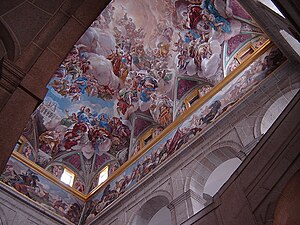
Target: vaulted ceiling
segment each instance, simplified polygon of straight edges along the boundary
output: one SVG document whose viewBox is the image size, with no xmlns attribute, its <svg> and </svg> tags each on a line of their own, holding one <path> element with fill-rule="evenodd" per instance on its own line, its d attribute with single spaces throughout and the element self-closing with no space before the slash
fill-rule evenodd
<svg viewBox="0 0 300 225">
<path fill-rule="evenodd" d="M 255 22 L 236 0 L 189 0 L 163 0 L 145 1 L 113 0 L 91 25 L 77 42 L 56 71 L 47 86 L 48 92 L 43 102 L 32 115 L 15 149 L 17 159 L 11 158 L 5 175 L 8 180 L 14 170 L 29 176 L 37 176 L 28 171 L 28 165 L 46 173 L 51 182 L 59 182 L 65 167 L 76 175 L 73 188 L 86 195 L 98 185 L 99 172 L 108 165 L 110 175 L 143 148 L 179 117 L 186 113 L 193 104 L 206 96 L 212 96 L 210 91 L 238 69 L 249 57 L 267 43 L 267 38 Z M 232 90 L 229 97 L 216 100 L 202 112 L 206 114 L 198 120 L 200 130 L 236 102 L 239 92 L 248 90 L 247 85 L 252 85 L 260 79 L 255 80 L 257 76 L 251 80 L 249 76 L 264 71 L 268 65 L 261 62 L 256 69 L 250 68 L 246 78 L 236 79 L 235 84 L 239 90 L 235 92 Z M 50 184 L 39 186 L 45 193 L 50 191 Z M 50 197 L 56 199 L 57 187 Z M 16 166 L 17 160 L 26 163 Z"/>
<path fill-rule="evenodd" d="M 236 1 L 184 1 L 180 1 L 113 1 L 97 18 L 73 47 L 48 84 L 48 93 L 44 101 L 36 111 L 24 132 L 23 136 L 29 143 L 20 151 L 38 165 L 53 173 L 58 165 L 65 165 L 74 170 L 85 187 L 92 181 L 90 174 L 96 173 L 110 162 L 112 170 L 123 164 L 140 146 L 137 140 L 140 135 L 151 127 L 157 128 L 157 133 L 166 127 L 188 107 L 184 102 L 191 90 L 200 89 L 202 97 L 241 63 L 236 56 L 240 49 L 250 44 L 255 51 L 267 40 L 263 33 L 252 19 Z M 84 161 L 91 161 L 88 169 Z"/>
</svg>

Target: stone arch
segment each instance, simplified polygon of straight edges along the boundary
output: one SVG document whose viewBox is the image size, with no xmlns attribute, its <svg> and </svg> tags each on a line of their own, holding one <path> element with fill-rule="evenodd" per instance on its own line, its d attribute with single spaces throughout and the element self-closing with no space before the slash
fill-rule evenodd
<svg viewBox="0 0 300 225">
<path fill-rule="evenodd" d="M 219 190 L 223 185 L 230 177 L 242 162 L 242 160 L 236 157 L 235 158 L 229 159 L 222 163 L 211 173 L 206 182 L 204 187 L 203 196 L 205 200 L 209 201 Z"/>
<path fill-rule="evenodd" d="M 300 183 L 300 170 L 298 170 L 296 174 L 289 180 L 287 184 L 284 188 L 280 195 L 276 205 L 274 208 L 275 208 L 273 218 L 273 224 L 280 225 L 299 224 L 300 222 L 300 217 L 298 213 L 300 206 L 300 189 L 299 191 Z"/>
<path fill-rule="evenodd" d="M 267 117 L 269 117 L 270 122 L 273 122 L 269 125 L 271 126 L 282 112 L 284 109 L 296 94 L 300 88 L 300 83 L 294 83 L 296 84 L 291 84 L 290 86 L 283 89 L 282 91 L 275 94 L 274 98 L 269 100 L 268 102 L 264 104 L 257 117 L 255 124 L 254 130 L 254 134 L 255 138 L 259 137 L 263 135 L 261 127 L 264 122 L 265 124 L 268 119 Z M 276 109 L 276 115 L 274 114 L 273 118 L 270 118 L 270 113 L 272 116 L 272 110 Z M 279 105 L 276 107 L 274 106 Z"/>
<path fill-rule="evenodd" d="M 185 184 L 184 191 L 190 190 L 191 188 L 191 178 L 200 173 L 202 168 L 206 166 L 203 166 L 208 163 L 210 163 L 206 161 L 213 161 L 217 160 L 215 165 L 211 165 L 211 169 L 215 169 L 222 163 L 228 160 L 239 156 L 238 152 L 242 149 L 241 145 L 235 142 L 231 141 L 225 141 L 223 142 L 219 142 L 210 147 L 209 151 L 206 155 L 201 155 L 195 159 L 193 164 L 190 168 L 189 172 L 187 175 L 188 179 L 189 178 Z M 200 185 L 196 190 L 200 190 L 204 191 L 203 190 L 204 185 L 201 189 Z M 207 180 L 202 180 L 205 181 Z"/>
<path fill-rule="evenodd" d="M 134 213 L 130 219 L 128 223 L 128 225 L 140 225 L 142 224 L 147 225 L 156 213 L 164 207 L 168 206 L 172 200 L 171 194 L 169 192 L 162 190 L 160 190 L 155 192 L 148 197 L 146 199 L 141 205 Z"/>
<path fill-rule="evenodd" d="M 7 57 L 9 60 L 13 61 L 21 54 L 21 50 L 19 42 L 13 32 L 1 21 L 0 20 L 0 46 L 1 44 L 3 45 L 1 50 L 1 46 L 0 47 L 0 56 L 2 55 Z"/>
<path fill-rule="evenodd" d="M 227 148 L 228 153 L 235 155 L 237 157 L 240 155 L 238 154 L 242 149 L 242 145 L 234 141 L 221 141 L 216 143 L 210 147 L 210 153 L 215 151 L 221 148 Z"/>
<path fill-rule="evenodd" d="M 204 188 L 206 183 L 208 179 L 215 169 L 216 169 L 223 163 L 231 159 L 235 158 L 239 158 L 238 152 L 242 149 L 241 145 L 235 142 L 231 141 L 223 141 L 225 142 L 220 142 L 210 147 L 209 151 L 206 155 L 202 155 L 198 157 L 198 158 L 194 160 L 194 164 L 190 167 L 190 171 L 187 175 L 187 178 L 185 183 L 184 192 L 190 191 L 194 192 L 197 196 L 203 199 L 204 205 L 206 201 L 207 203 L 206 195 L 204 195 Z M 195 210 L 198 211 L 199 209 Z"/>
</svg>

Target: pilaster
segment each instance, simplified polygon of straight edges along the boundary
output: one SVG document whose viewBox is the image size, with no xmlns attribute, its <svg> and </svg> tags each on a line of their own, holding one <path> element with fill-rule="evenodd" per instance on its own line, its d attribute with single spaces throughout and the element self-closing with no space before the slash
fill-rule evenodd
<svg viewBox="0 0 300 225">
<path fill-rule="evenodd" d="M 40 102 L 41 100 L 33 94 L 20 85 L 21 81 L 25 77 L 25 73 L 11 62 L 6 59 L 2 59 L 1 64 L 0 91 L 0 159 L 0 172 L 1 174 L 7 161 L 10 156 L 12 151 L 22 132 L 31 114 Z"/>
<path fill-rule="evenodd" d="M 189 218 L 197 212 L 204 208 L 204 207 L 206 200 L 204 200 L 201 196 L 197 195 L 194 191 L 190 190 L 187 191 L 183 193 L 171 202 L 167 207 L 171 212 L 172 218 L 175 218 L 176 220 L 174 224 L 181 224 L 181 223 Z"/>
</svg>

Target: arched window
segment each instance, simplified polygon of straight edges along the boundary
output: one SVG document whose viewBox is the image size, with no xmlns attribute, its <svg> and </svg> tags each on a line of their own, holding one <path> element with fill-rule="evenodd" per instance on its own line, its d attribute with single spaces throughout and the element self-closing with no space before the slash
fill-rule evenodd
<svg viewBox="0 0 300 225">
<path fill-rule="evenodd" d="M 203 193 L 212 197 L 216 194 L 223 185 L 230 177 L 233 173 L 238 167 L 241 163 L 242 162 L 240 159 L 236 158 L 232 158 L 224 162 L 220 165 L 212 172 L 207 181 L 205 185 Z"/>
<path fill-rule="evenodd" d="M 265 134 L 272 125 L 283 111 L 295 95 L 297 93 L 298 89 L 289 92 L 277 99 L 268 109 L 264 115 L 261 122 L 261 134 Z"/>
<path fill-rule="evenodd" d="M 135 214 L 131 223 L 129 224 L 138 225 L 142 225 L 140 224 L 149 225 L 160 225 L 162 224 L 167 225 L 171 225 L 171 214 L 170 210 L 166 207 L 169 203 L 169 199 L 167 197 L 163 196 L 155 196 L 143 204 L 140 208 Z"/>
<path fill-rule="evenodd" d="M 169 209 L 165 206 L 164 206 L 153 216 L 148 224 L 149 225 L 162 225 L 160 224 L 167 225 L 172 225 L 171 217 L 171 213 Z"/>
<path fill-rule="evenodd" d="M 75 176 L 75 174 L 70 170 L 66 168 L 64 168 L 64 172 L 63 172 L 61 177 L 60 180 L 64 183 L 72 187 L 74 182 Z"/>
<path fill-rule="evenodd" d="M 246 46 L 245 46 L 237 53 L 235 57 L 236 59 L 239 63 L 240 64 L 250 57 L 255 51 L 255 49 L 250 41 Z"/>
<path fill-rule="evenodd" d="M 105 179 L 106 181 L 109 175 L 109 167 L 108 165 L 100 171 L 98 181 L 98 185 L 103 184 L 101 183 L 105 182 Z"/>
</svg>

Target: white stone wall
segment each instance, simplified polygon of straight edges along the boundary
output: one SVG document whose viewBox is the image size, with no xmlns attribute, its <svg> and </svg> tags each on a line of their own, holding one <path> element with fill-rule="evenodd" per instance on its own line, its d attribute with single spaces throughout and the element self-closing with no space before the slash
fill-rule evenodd
<svg viewBox="0 0 300 225">
<path fill-rule="evenodd" d="M 136 185 L 127 191 L 99 214 L 90 224 L 117 225 L 147 225 L 160 209 L 165 208 L 170 211 L 169 215 L 172 224 L 181 224 L 211 202 L 211 197 L 204 192 L 205 187 L 210 176 L 222 163 L 232 159 L 244 160 L 259 141 L 262 135 L 261 130 L 261 124 L 274 102 L 300 87 L 299 64 L 286 63 L 257 87 L 253 89 L 249 98 L 244 98 L 235 106 L 224 114 L 188 143 L 144 178 Z M 18 195 L 10 188 L 0 183 L 0 224 L 68 224 L 67 220 L 53 215 L 50 211 L 43 209 L 24 196 Z"/>
<path fill-rule="evenodd" d="M 138 225 L 147 224 L 150 220 L 159 210 L 165 206 L 171 211 L 171 219 L 173 224 L 180 224 L 210 203 L 210 196 L 204 193 L 204 188 L 209 177 L 215 169 L 223 163 L 231 159 L 238 158 L 242 160 L 248 155 L 258 142 L 262 136 L 260 129 L 262 119 L 273 103 L 282 96 L 291 91 L 300 87 L 299 65 L 295 64 L 285 63 L 282 67 L 277 70 L 257 87 L 255 87 L 252 94 L 242 100 L 228 112 L 223 115 L 215 122 L 167 160 L 150 174 L 143 179 L 138 184 L 127 191 L 94 219 L 90 224 Z"/>
<path fill-rule="evenodd" d="M 49 210 L 47 210 L 36 204 L 36 203 L 14 191 L 13 189 L 1 183 L 0 184 L 0 225 L 51 225 L 72 224 L 65 219 L 57 216 Z"/>
</svg>

